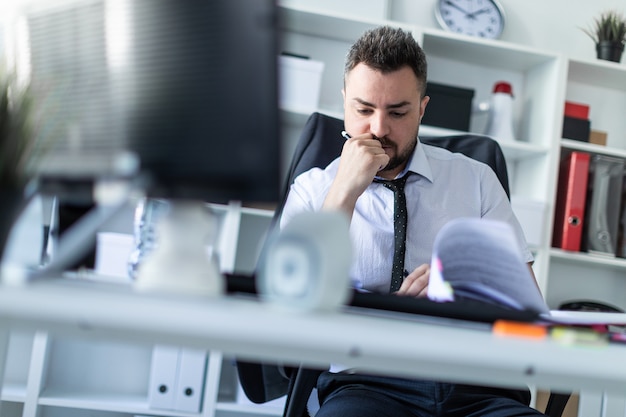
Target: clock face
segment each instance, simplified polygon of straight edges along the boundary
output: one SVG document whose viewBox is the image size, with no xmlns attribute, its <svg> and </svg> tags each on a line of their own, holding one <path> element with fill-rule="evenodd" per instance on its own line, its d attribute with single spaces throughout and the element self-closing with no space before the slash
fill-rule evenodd
<svg viewBox="0 0 626 417">
<path fill-rule="evenodd" d="M 504 27 L 504 13 L 502 8 L 496 0 L 437 0 L 435 12 L 438 22 L 443 28 L 452 32 L 473 36 L 494 39 L 498 38 L 501 34 Z"/>
</svg>

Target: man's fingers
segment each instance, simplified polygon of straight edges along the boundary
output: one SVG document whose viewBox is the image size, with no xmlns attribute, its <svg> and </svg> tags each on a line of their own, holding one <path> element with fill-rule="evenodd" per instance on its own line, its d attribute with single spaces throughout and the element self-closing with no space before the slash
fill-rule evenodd
<svg viewBox="0 0 626 417">
<path fill-rule="evenodd" d="M 412 296 L 417 297 L 426 295 L 430 271 L 430 266 L 427 264 L 422 264 L 406 276 L 397 294 L 399 295 Z"/>
</svg>

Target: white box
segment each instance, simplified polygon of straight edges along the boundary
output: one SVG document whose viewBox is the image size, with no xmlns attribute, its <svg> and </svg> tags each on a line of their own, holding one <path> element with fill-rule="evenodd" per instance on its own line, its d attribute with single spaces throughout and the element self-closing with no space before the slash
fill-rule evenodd
<svg viewBox="0 0 626 417">
<path fill-rule="evenodd" d="M 99 232 L 97 235 L 97 241 L 95 263 L 95 270 L 98 274 L 125 279 L 129 279 L 128 268 L 128 263 L 130 255 L 134 248 L 134 236 L 129 234 L 106 232 Z"/>
<path fill-rule="evenodd" d="M 545 230 L 546 203 L 519 196 L 512 196 L 511 199 L 512 208 L 523 230 L 528 244 L 532 246 L 540 246 L 542 242 L 542 237 Z"/>
<path fill-rule="evenodd" d="M 322 75 L 324 67 L 324 62 L 282 55 L 279 58 L 280 75 L 279 98 L 280 107 L 294 111 L 305 112 L 312 112 L 317 110 L 319 102 Z"/>
</svg>

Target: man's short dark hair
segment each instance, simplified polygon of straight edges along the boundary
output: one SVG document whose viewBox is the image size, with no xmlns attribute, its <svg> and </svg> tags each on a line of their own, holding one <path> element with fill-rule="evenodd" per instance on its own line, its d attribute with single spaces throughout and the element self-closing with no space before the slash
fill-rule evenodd
<svg viewBox="0 0 626 417">
<path fill-rule="evenodd" d="M 401 29 L 383 26 L 365 32 L 352 46 L 347 55 L 344 72 L 344 77 L 359 64 L 362 63 L 373 69 L 386 73 L 398 70 L 405 66 L 411 67 L 421 85 L 423 96 L 425 92 L 427 73 L 427 65 L 425 53 L 409 32 Z"/>
</svg>

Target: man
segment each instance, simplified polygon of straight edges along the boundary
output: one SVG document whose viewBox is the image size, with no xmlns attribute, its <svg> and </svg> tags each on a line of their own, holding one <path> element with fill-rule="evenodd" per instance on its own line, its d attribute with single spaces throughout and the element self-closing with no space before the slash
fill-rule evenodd
<svg viewBox="0 0 626 417">
<path fill-rule="evenodd" d="M 462 217 L 486 218 L 506 222 L 512 226 L 526 262 L 531 263 L 533 259 L 504 190 L 490 167 L 466 157 L 420 143 L 418 137 L 419 126 L 429 100 L 425 95 L 427 68 L 425 54 L 409 33 L 386 26 L 366 32 L 352 47 L 346 59 L 343 91 L 345 128 L 351 138 L 346 140 L 340 157 L 323 170 L 315 168 L 298 176 L 291 189 L 281 219 L 283 226 L 295 215 L 305 210 L 342 210 L 351 220 L 350 231 L 356 255 L 351 275 L 356 286 L 368 291 L 389 292 L 407 296 L 425 296 L 428 287 L 429 263 L 436 234 L 450 220 Z M 511 416 L 542 415 L 528 406 L 528 392 L 364 375 L 335 367 L 318 379 L 318 391 L 321 407 L 317 416 Z M 394 193 L 379 181 L 406 177 L 405 189 L 408 217 L 404 262 L 405 276 L 397 288 L 391 284 L 394 247 Z"/>
</svg>

